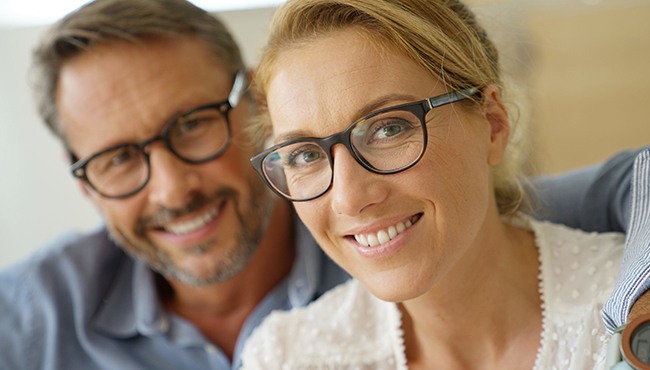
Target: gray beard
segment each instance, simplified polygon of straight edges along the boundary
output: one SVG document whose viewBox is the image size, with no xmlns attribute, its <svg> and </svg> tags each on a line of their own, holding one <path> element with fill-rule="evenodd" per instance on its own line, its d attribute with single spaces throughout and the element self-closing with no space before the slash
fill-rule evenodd
<svg viewBox="0 0 650 370">
<path fill-rule="evenodd" d="M 201 277 L 195 275 L 193 271 L 189 271 L 178 268 L 166 253 L 144 237 L 143 226 L 146 222 L 140 222 L 136 230 L 136 234 L 142 236 L 142 242 L 131 241 L 120 231 L 108 226 L 109 237 L 127 253 L 133 257 L 144 262 L 167 279 L 173 279 L 185 284 L 195 286 L 203 286 L 226 281 L 242 271 L 257 250 L 262 239 L 266 232 L 273 208 L 274 201 L 271 192 L 262 184 L 251 184 L 251 199 L 248 209 L 241 210 L 240 205 L 241 199 L 235 191 L 231 189 L 221 191 L 214 197 L 219 198 L 229 197 L 234 201 L 240 232 L 236 237 L 237 247 L 218 263 L 211 276 Z M 206 197 L 199 197 L 182 210 L 176 211 L 162 211 L 153 218 L 173 217 L 166 214 L 183 214 L 199 208 L 209 201 Z M 206 253 L 208 244 L 197 245 L 190 249 L 189 253 L 201 254 Z"/>
</svg>

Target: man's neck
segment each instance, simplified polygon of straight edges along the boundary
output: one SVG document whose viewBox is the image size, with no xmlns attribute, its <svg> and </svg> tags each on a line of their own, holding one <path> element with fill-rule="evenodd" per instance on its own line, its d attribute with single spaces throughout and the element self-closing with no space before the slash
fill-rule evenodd
<svg viewBox="0 0 650 370">
<path fill-rule="evenodd" d="M 292 268 L 295 255 L 292 214 L 290 204 L 278 200 L 270 220 L 266 234 L 262 240 L 258 249 L 245 267 L 235 276 L 223 282 L 204 286 L 191 286 L 175 281 L 168 281 L 172 292 L 164 301 L 167 309 L 191 322 L 210 340 L 232 359 L 237 339 L 246 319 L 267 294 L 288 276 Z"/>
</svg>

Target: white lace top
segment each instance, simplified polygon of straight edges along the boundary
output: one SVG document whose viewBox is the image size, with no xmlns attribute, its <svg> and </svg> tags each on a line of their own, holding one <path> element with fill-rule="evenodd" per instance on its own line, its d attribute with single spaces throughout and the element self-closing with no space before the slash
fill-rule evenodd
<svg viewBox="0 0 650 370">
<path fill-rule="evenodd" d="M 400 314 L 395 304 L 379 300 L 373 296 L 355 279 L 334 289 L 307 307 L 287 312 L 274 312 L 250 337 L 243 353 L 243 369 L 256 370 L 284 369 L 301 370 L 333 369 L 346 370 L 407 370 L 402 334 Z M 543 326 L 541 343 L 534 368 L 542 370 L 579 370 L 603 368 L 609 336 L 604 327 L 600 314 L 602 305 L 612 290 L 622 254 L 624 234 L 591 234 L 544 222 L 530 221 L 530 228 L 534 231 L 540 254 L 540 294 L 542 298 Z"/>
</svg>

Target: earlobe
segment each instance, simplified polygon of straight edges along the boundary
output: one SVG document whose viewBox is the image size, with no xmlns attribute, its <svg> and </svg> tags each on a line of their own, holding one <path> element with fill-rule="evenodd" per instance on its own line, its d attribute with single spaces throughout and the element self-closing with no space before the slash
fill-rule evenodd
<svg viewBox="0 0 650 370">
<path fill-rule="evenodd" d="M 507 110 L 501 98 L 499 88 L 495 85 L 488 85 L 483 90 L 483 112 L 490 126 L 490 138 L 488 162 L 491 165 L 495 165 L 502 161 L 509 138 L 509 118 Z"/>
</svg>

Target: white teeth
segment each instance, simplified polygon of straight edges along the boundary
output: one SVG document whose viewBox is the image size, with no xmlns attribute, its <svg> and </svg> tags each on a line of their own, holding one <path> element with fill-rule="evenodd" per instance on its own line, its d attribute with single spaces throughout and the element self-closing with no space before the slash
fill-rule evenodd
<svg viewBox="0 0 650 370">
<path fill-rule="evenodd" d="M 386 232 L 387 231 L 381 230 L 377 233 L 377 238 L 380 244 L 384 244 L 392 239 L 389 238 L 389 234 Z"/>
<path fill-rule="evenodd" d="M 189 233 L 197 230 L 205 225 L 214 219 L 219 213 L 218 208 L 214 208 L 204 214 L 193 219 L 188 221 L 172 225 L 168 225 L 164 226 L 164 229 L 169 232 L 177 235 L 181 235 Z"/>
<path fill-rule="evenodd" d="M 374 234 L 371 234 L 367 235 L 368 244 L 372 247 L 379 245 L 379 242 L 377 236 Z"/>
<path fill-rule="evenodd" d="M 398 232 L 395 226 L 390 226 L 388 229 L 388 235 L 390 239 L 393 239 L 396 235 L 397 237 Z"/>
<path fill-rule="evenodd" d="M 375 233 L 363 234 L 358 234 L 354 235 L 355 240 L 360 244 L 367 247 L 373 247 L 384 244 L 395 238 L 399 234 L 406 230 L 408 228 L 412 226 L 412 223 L 409 219 L 405 222 L 400 222 L 385 229 L 380 230 Z"/>
</svg>

